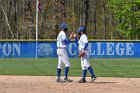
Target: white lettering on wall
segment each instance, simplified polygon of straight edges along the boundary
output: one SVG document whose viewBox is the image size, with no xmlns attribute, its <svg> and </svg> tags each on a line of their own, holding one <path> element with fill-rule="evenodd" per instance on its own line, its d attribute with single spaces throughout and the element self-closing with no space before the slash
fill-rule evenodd
<svg viewBox="0 0 140 93">
<path fill-rule="evenodd" d="M 134 47 L 134 43 L 126 43 L 126 55 L 134 55 L 134 49 L 133 51 Z"/>
<path fill-rule="evenodd" d="M 104 49 L 103 51 L 101 46 L 102 44 L 100 41 L 98 44 L 97 42 L 97 47 L 98 51 L 97 49 L 97 55 L 104 55 L 105 53 Z"/>
<path fill-rule="evenodd" d="M 20 44 L 13 44 L 13 55 L 16 55 L 16 52 L 19 56 L 20 54 Z"/>
<path fill-rule="evenodd" d="M 116 54 L 120 56 L 123 55 L 124 55 L 124 49 L 125 51 L 124 46 L 124 44 L 122 43 L 117 43 L 116 46 Z"/>
<path fill-rule="evenodd" d="M 113 42 L 106 43 L 98 42 L 96 43 L 89 43 L 89 47 L 90 55 L 93 55 L 91 56 L 95 55 L 99 55 L 100 56 L 104 55 L 111 56 L 109 55 L 115 56 L 116 55 L 120 56 L 127 55 L 125 56 L 134 55 L 134 43 L 116 43 L 116 44 Z M 92 47 L 95 46 L 94 48 Z"/>
<path fill-rule="evenodd" d="M 114 55 L 114 43 L 107 43 L 107 51 L 106 55 Z"/>
<path fill-rule="evenodd" d="M 5 45 L 4 43 L 2 48 L 3 50 L 3 54 L 6 56 L 10 55 L 11 51 L 11 45 L 9 43 L 5 43 Z"/>
<path fill-rule="evenodd" d="M 90 55 L 95 55 L 95 51 L 96 50 L 92 49 L 92 43 L 89 43 L 88 45 L 90 52 L 89 50 Z"/>
<path fill-rule="evenodd" d="M 15 44 L 11 43 L 6 43 L 8 42 L 1 44 L 0 45 L 0 50 L 2 51 L 0 51 L 2 55 L 6 56 L 13 55 L 20 55 L 21 53 L 21 44 L 17 43 L 19 44 L 13 43 Z"/>
</svg>

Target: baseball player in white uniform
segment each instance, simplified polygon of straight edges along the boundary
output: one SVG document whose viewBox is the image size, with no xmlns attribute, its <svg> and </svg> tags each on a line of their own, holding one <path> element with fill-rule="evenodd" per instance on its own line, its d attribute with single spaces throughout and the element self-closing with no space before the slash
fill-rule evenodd
<svg viewBox="0 0 140 93">
<path fill-rule="evenodd" d="M 58 61 L 57 72 L 56 70 L 57 76 L 57 81 L 55 82 L 63 82 L 68 81 L 66 82 L 70 82 L 74 81 L 70 79 L 69 80 L 68 75 L 70 65 L 70 63 L 66 49 L 66 46 L 69 42 L 70 44 L 70 39 L 72 38 L 72 34 L 71 34 L 69 39 L 67 39 L 66 34 L 66 33 L 68 30 L 68 25 L 65 23 L 63 23 L 58 26 L 62 29 L 61 30 L 57 37 L 57 51 Z M 61 68 L 62 70 L 65 66 L 64 73 L 64 79 L 63 81 L 60 77 L 61 73 Z"/>
<path fill-rule="evenodd" d="M 80 79 L 79 83 L 85 83 L 86 82 L 86 78 L 87 70 L 87 68 L 91 75 L 91 82 L 92 82 L 96 79 L 96 75 L 95 77 L 92 67 L 90 66 L 89 57 L 88 42 L 88 37 L 86 35 L 86 27 L 84 26 L 80 26 L 78 30 L 77 31 L 80 36 L 79 42 L 78 40 L 75 33 L 74 33 L 73 37 L 74 36 L 76 44 L 78 45 L 79 49 L 79 56 L 81 59 L 82 74 L 82 78 Z"/>
</svg>

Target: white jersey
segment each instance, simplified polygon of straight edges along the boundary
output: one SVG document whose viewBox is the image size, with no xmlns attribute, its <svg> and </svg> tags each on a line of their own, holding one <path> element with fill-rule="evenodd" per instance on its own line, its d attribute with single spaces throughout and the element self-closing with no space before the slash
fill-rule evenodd
<svg viewBox="0 0 140 93">
<path fill-rule="evenodd" d="M 78 43 L 79 45 L 79 51 L 83 50 L 86 42 L 87 43 L 88 43 L 88 39 L 86 35 L 84 34 L 82 35 L 81 36 Z M 87 46 L 87 48 L 88 48 L 88 47 Z"/>
<path fill-rule="evenodd" d="M 64 40 L 68 39 L 66 37 L 66 33 L 64 31 L 60 31 L 60 32 L 57 37 L 57 47 L 65 48 L 66 46 L 64 42 Z"/>
<path fill-rule="evenodd" d="M 90 66 L 89 59 L 89 55 L 88 46 L 86 50 L 85 50 L 85 54 L 82 58 L 81 56 L 81 64 L 82 70 L 85 70 L 89 68 Z M 88 43 L 88 37 L 84 34 L 82 35 L 81 36 L 78 43 L 79 45 L 79 51 L 80 51 L 84 50 L 85 43 Z"/>
<path fill-rule="evenodd" d="M 66 49 L 66 44 L 65 46 L 64 40 L 68 39 L 66 37 L 66 33 L 64 31 L 60 31 L 60 32 L 57 37 L 57 46 L 58 50 L 57 48 L 58 62 L 58 67 L 56 67 L 62 69 L 65 65 L 65 67 L 69 67 L 70 65 L 70 63 Z"/>
</svg>

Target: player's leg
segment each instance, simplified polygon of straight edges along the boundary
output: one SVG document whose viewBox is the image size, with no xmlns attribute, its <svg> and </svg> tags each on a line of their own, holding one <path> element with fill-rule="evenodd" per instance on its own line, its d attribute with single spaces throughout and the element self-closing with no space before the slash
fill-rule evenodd
<svg viewBox="0 0 140 93">
<path fill-rule="evenodd" d="M 87 52 L 85 56 L 85 62 L 86 60 L 85 65 L 86 65 L 91 76 L 91 82 L 93 82 L 96 78 L 96 77 L 92 68 L 90 65 L 89 58 L 89 54 Z"/>
<path fill-rule="evenodd" d="M 61 71 L 60 67 L 59 69 L 58 67 L 56 72 L 57 74 L 57 79 L 60 79 Z"/>
<path fill-rule="evenodd" d="M 65 64 L 64 75 L 64 80 L 70 82 L 74 81 L 70 79 L 69 80 L 68 75 L 69 71 L 70 63 L 67 52 L 65 51 L 67 50 L 64 50 L 63 63 Z"/>
<path fill-rule="evenodd" d="M 64 50 L 63 55 L 64 53 L 63 58 L 63 63 L 65 64 L 64 75 L 65 78 L 68 78 L 68 74 L 70 65 L 70 63 L 66 50 Z"/>
<path fill-rule="evenodd" d="M 81 61 L 82 73 L 82 77 L 79 81 L 79 83 L 85 83 L 86 82 L 86 78 L 87 70 L 84 65 L 84 60 L 82 56 Z"/>
<path fill-rule="evenodd" d="M 82 64 L 83 68 L 81 69 L 88 69 L 89 73 L 90 71 L 91 77 L 91 81 L 93 82 L 96 78 L 93 71 L 92 67 L 90 66 L 89 59 L 89 53 L 90 52 L 86 51 L 84 56 L 82 57 L 83 63 Z"/>
<path fill-rule="evenodd" d="M 93 70 L 91 66 L 88 68 L 89 73 L 90 71 L 91 77 L 91 81 L 92 83 L 95 79 L 96 81 L 96 77 Z"/>
<path fill-rule="evenodd" d="M 65 67 L 64 72 L 65 79 L 66 78 L 68 78 L 69 67 Z"/>
<path fill-rule="evenodd" d="M 61 70 L 64 66 L 64 64 L 63 64 L 61 56 L 58 56 L 58 64 L 56 73 L 57 77 L 56 83 L 57 82 L 65 82 L 60 78 L 61 74 Z"/>
<path fill-rule="evenodd" d="M 88 55 L 87 54 L 85 65 L 87 66 L 89 73 L 90 71 L 91 77 L 94 77 L 95 79 L 95 77 L 92 67 L 90 66 L 89 59 Z"/>
<path fill-rule="evenodd" d="M 85 83 L 86 82 L 86 78 L 87 70 L 82 70 L 82 77 L 79 81 L 79 83 Z"/>
</svg>

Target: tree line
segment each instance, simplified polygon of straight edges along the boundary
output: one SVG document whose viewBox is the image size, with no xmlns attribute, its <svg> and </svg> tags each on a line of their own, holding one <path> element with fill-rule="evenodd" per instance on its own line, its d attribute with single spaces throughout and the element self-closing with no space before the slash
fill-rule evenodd
<svg viewBox="0 0 140 93">
<path fill-rule="evenodd" d="M 68 34 L 72 31 L 76 31 L 79 26 L 83 25 L 87 26 L 87 33 L 90 39 L 131 39 L 133 40 L 140 39 L 140 4 L 139 0 L 40 0 L 41 6 L 41 10 L 39 13 L 38 34 L 38 38 L 41 39 L 55 39 L 60 30 L 58 27 L 59 24 L 64 22 L 68 24 L 69 26 L 69 30 Z M 36 20 L 36 0 L 0 0 L 0 39 L 35 39 L 36 37 L 36 29 L 35 25 L 36 23 L 35 18 Z"/>
</svg>

